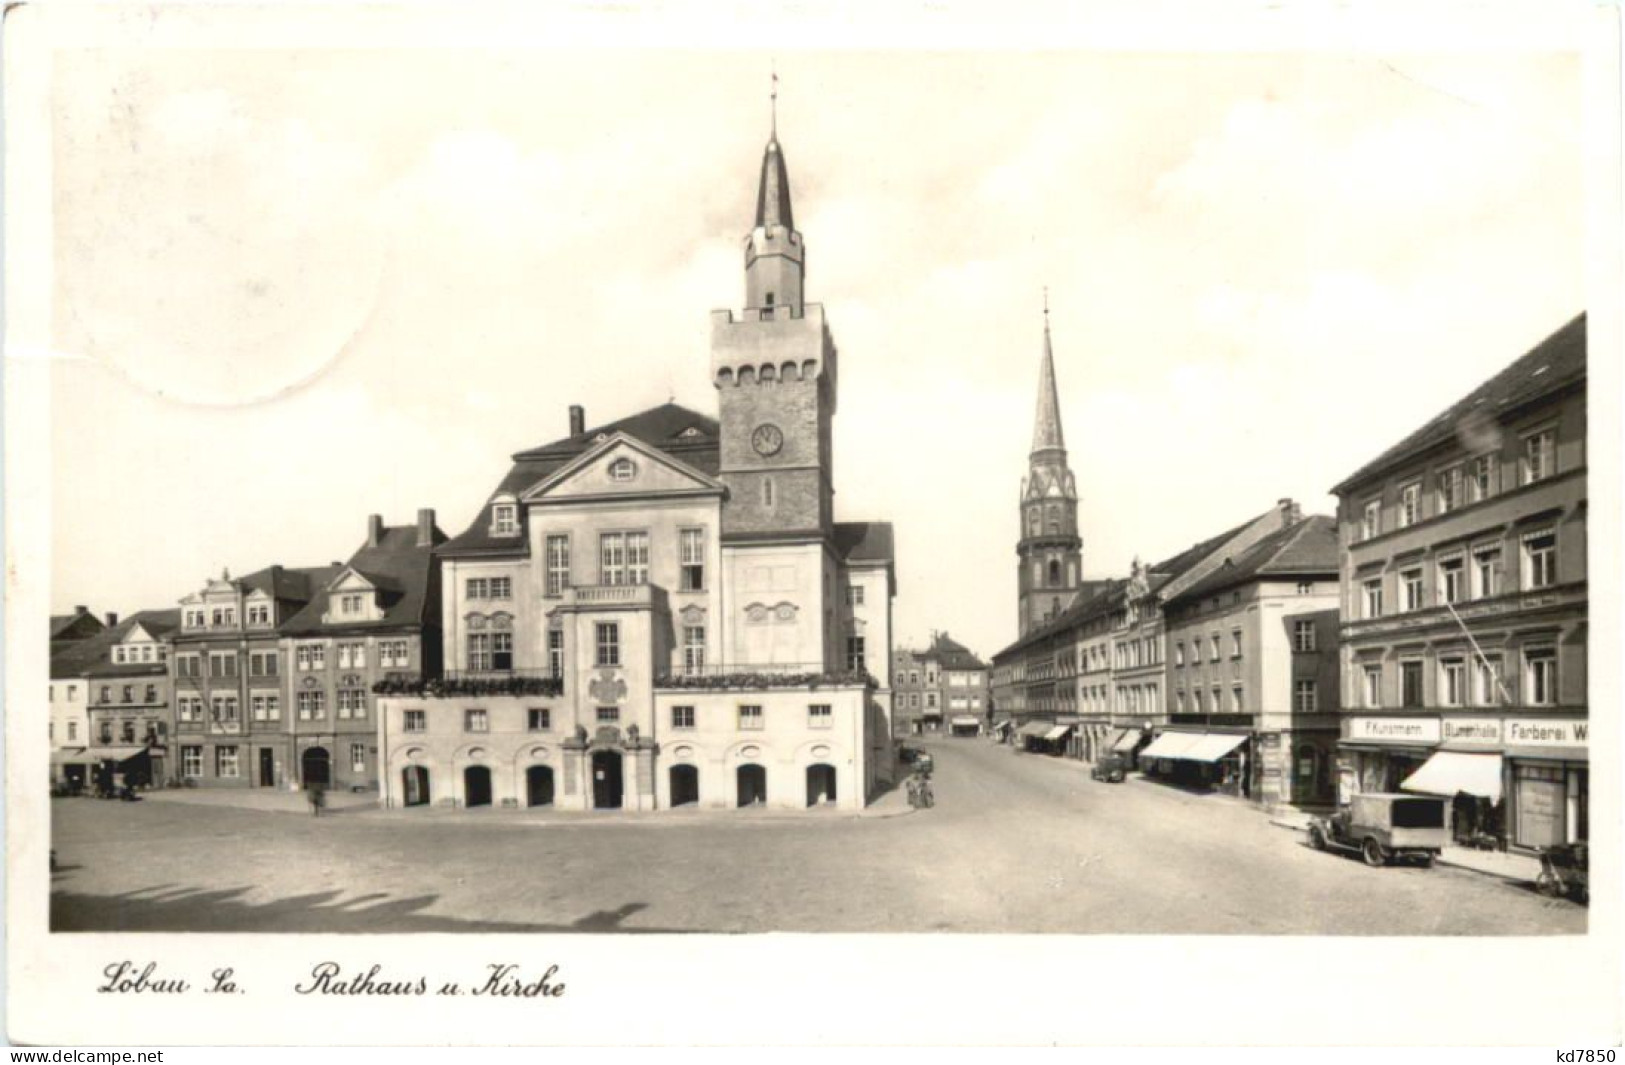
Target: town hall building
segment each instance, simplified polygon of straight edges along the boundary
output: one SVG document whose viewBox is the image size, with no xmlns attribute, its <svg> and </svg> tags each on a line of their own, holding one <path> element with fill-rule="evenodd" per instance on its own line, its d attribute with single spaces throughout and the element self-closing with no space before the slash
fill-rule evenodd
<svg viewBox="0 0 1625 1065">
<path fill-rule="evenodd" d="M 891 774 L 891 610 L 895 581 L 891 524 L 836 522 L 832 468 L 838 353 L 822 306 L 804 299 L 805 244 L 794 226 L 787 166 L 775 132 L 763 158 L 754 225 L 744 242 L 745 310 L 712 314 L 710 376 L 719 398 L 717 417 L 669 403 L 589 428 L 583 408 L 571 406 L 568 435 L 512 456 L 512 466 L 467 530 L 435 549 L 441 568 L 444 674 L 379 699 L 378 732 L 384 806 L 510 806 L 646 810 L 673 807 L 862 807 Z"/>
</svg>

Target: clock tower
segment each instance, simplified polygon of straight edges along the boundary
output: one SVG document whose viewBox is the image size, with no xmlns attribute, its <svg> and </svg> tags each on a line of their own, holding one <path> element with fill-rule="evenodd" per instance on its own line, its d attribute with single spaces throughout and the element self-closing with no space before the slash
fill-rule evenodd
<svg viewBox="0 0 1625 1065">
<path fill-rule="evenodd" d="M 1018 610 L 1020 631 L 1024 635 L 1050 621 L 1074 602 L 1082 581 L 1082 544 L 1077 521 L 1078 498 L 1074 476 L 1069 467 L 1062 429 L 1050 333 L 1046 293 L 1043 349 L 1033 441 L 1027 475 L 1022 481 L 1019 507 L 1021 526 L 1018 542 Z"/>
<path fill-rule="evenodd" d="M 831 463 L 832 421 L 836 404 L 836 351 L 821 305 L 806 303 L 803 296 L 807 249 L 794 226 L 786 161 L 774 132 L 762 160 L 753 228 L 744 240 L 745 306 L 741 315 L 719 310 L 712 315 L 712 377 L 719 394 L 721 433 L 720 478 L 730 490 L 722 515 L 724 535 L 830 537 L 833 520 Z"/>
</svg>

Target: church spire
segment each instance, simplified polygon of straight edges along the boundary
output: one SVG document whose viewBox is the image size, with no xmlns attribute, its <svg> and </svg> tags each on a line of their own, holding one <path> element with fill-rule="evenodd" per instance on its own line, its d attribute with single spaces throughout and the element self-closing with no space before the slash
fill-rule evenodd
<svg viewBox="0 0 1625 1065">
<path fill-rule="evenodd" d="M 1044 300 L 1044 339 L 1032 450 L 1033 456 L 1048 451 L 1064 452 L 1065 448 L 1060 415 L 1051 341 L 1047 292 L 1046 288 Z"/>
<path fill-rule="evenodd" d="M 765 150 L 762 164 L 757 205 L 754 225 L 759 228 L 768 228 L 780 226 L 788 230 L 794 230 L 788 174 L 783 153 L 777 140 L 775 128 Z"/>
<path fill-rule="evenodd" d="M 776 124 L 777 74 L 772 75 L 770 136 L 762 160 L 753 230 L 746 241 L 746 308 L 773 314 L 783 313 L 796 318 L 802 314 L 805 249 L 794 225 L 789 180 L 784 154 L 777 138 Z"/>
</svg>

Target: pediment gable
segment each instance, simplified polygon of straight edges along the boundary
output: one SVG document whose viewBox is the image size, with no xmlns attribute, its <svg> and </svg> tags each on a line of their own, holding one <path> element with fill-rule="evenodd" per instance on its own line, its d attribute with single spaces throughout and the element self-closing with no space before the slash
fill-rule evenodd
<svg viewBox="0 0 1625 1065">
<path fill-rule="evenodd" d="M 725 490 L 719 481 L 699 470 L 624 433 L 616 433 L 527 490 L 521 497 L 522 502 L 548 502 L 606 498 L 669 495 L 719 494 Z"/>
<path fill-rule="evenodd" d="M 328 592 L 359 591 L 376 591 L 376 586 L 361 573 L 353 568 L 346 566 L 327 587 Z"/>
</svg>

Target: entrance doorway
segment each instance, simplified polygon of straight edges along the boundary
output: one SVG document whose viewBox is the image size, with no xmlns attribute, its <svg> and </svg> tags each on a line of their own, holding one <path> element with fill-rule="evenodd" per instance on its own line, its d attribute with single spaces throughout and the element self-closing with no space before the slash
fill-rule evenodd
<svg viewBox="0 0 1625 1065">
<path fill-rule="evenodd" d="M 553 805 L 554 800 L 554 774 L 550 766 L 532 765 L 526 771 L 527 805 L 532 807 Z"/>
<path fill-rule="evenodd" d="M 698 775 L 697 767 L 690 765 L 676 765 L 671 768 L 669 776 L 670 784 L 670 805 L 674 807 L 698 803 L 699 798 Z"/>
<path fill-rule="evenodd" d="M 836 772 L 833 766 L 826 764 L 812 764 L 806 769 L 807 803 L 808 807 L 820 805 L 827 802 L 832 803 L 836 800 Z"/>
<path fill-rule="evenodd" d="M 402 772 L 404 805 L 408 807 L 429 804 L 429 770 L 422 766 L 406 766 Z"/>
<path fill-rule="evenodd" d="M 597 751 L 592 755 L 591 766 L 593 781 L 593 800 L 595 809 L 621 809 L 623 796 L 622 773 L 623 756 L 617 751 Z"/>
<path fill-rule="evenodd" d="M 319 785 L 325 787 L 331 784 L 330 763 L 330 755 L 326 748 L 318 746 L 306 749 L 301 756 L 301 778 L 303 786 L 307 788 Z M 264 763 L 262 754 L 262 768 Z"/>
<path fill-rule="evenodd" d="M 266 747 L 260 747 L 258 758 L 258 782 L 260 787 L 273 787 L 275 783 L 275 772 L 274 749 Z"/>
<path fill-rule="evenodd" d="M 464 769 L 464 787 L 465 807 L 491 806 L 492 796 L 491 771 L 487 766 L 473 765 Z"/>
<path fill-rule="evenodd" d="M 742 807 L 754 805 L 766 805 L 766 772 L 765 767 L 753 764 L 746 764 L 738 767 L 736 772 L 737 806 Z"/>
</svg>

